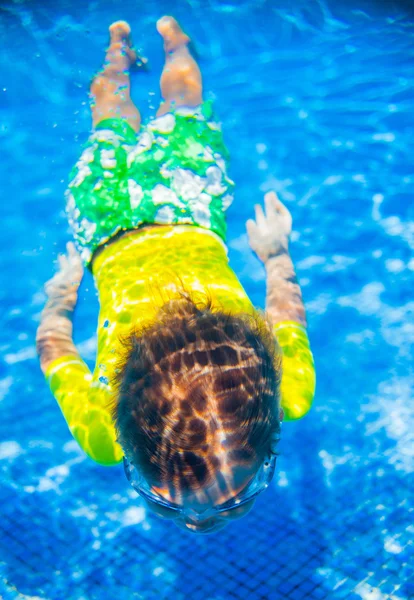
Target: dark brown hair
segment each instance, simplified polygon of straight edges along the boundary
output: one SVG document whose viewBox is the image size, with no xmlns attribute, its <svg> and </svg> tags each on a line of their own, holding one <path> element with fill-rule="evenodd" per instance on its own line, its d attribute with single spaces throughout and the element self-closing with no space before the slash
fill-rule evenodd
<svg viewBox="0 0 414 600">
<path fill-rule="evenodd" d="M 246 466 L 265 459 L 271 451 L 273 441 L 279 432 L 279 388 L 281 372 L 281 354 L 265 316 L 261 313 L 231 315 L 213 308 L 211 298 L 197 302 L 186 292 L 182 292 L 178 300 L 169 300 L 159 311 L 154 321 L 142 328 L 135 329 L 122 341 L 124 350 L 113 382 L 116 392 L 111 410 L 119 441 L 128 459 L 136 464 L 149 482 L 156 481 L 157 485 L 168 486 L 172 495 L 179 490 L 196 490 L 209 483 L 220 470 L 220 462 L 216 450 L 223 445 L 223 434 L 227 457 L 232 463 Z"/>
</svg>

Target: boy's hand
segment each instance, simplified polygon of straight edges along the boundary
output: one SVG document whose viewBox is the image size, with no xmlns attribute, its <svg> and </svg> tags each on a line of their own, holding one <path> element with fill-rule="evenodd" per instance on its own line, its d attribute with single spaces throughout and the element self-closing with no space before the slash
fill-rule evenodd
<svg viewBox="0 0 414 600">
<path fill-rule="evenodd" d="M 266 193 L 264 198 L 265 204 L 265 213 L 260 205 L 255 205 L 256 220 L 249 219 L 246 224 L 250 246 L 264 264 L 270 258 L 287 251 L 289 238 L 292 228 L 292 218 L 290 212 L 278 198 L 274 191 Z"/>
<path fill-rule="evenodd" d="M 69 242 L 67 245 L 67 255 L 63 254 L 58 257 L 59 270 L 50 280 L 46 282 L 44 289 L 49 301 L 53 303 L 57 301 L 63 301 L 67 308 L 74 308 L 77 301 L 77 292 L 83 276 L 84 271 L 81 258 L 73 243 Z"/>
</svg>

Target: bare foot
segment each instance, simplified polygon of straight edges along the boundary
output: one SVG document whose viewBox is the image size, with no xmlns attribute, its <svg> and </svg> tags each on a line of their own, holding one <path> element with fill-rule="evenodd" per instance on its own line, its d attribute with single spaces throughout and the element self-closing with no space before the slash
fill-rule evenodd
<svg viewBox="0 0 414 600">
<path fill-rule="evenodd" d="M 131 67 L 137 64 L 138 56 L 132 45 L 131 34 L 131 29 L 128 23 L 124 21 L 118 21 L 109 26 L 110 42 L 106 54 L 103 67 L 94 78 L 91 83 L 91 100 L 92 120 L 94 128 L 101 120 L 112 118 L 121 118 L 127 120 L 134 130 L 138 132 L 140 125 L 140 114 L 130 97 L 130 83 L 129 72 Z"/>
<path fill-rule="evenodd" d="M 191 43 L 189 36 L 185 34 L 175 19 L 170 16 L 165 16 L 157 21 L 157 28 L 164 41 L 165 63 L 160 82 L 162 96 L 164 100 L 157 112 L 158 117 L 180 106 L 199 106 L 202 102 L 202 79 L 199 67 L 187 47 Z"/>
<path fill-rule="evenodd" d="M 164 40 L 164 50 L 167 52 L 171 52 L 175 51 L 181 47 L 187 45 L 190 41 L 190 39 L 183 31 L 176 20 L 170 16 L 164 16 L 158 20 L 156 25 L 158 31 Z"/>
<path fill-rule="evenodd" d="M 112 50 L 116 51 L 120 49 L 127 57 L 129 61 L 129 66 L 135 63 L 138 57 L 137 52 L 134 50 L 131 37 L 131 29 L 129 25 L 126 21 L 116 21 L 109 27 L 110 39 L 110 44 L 109 51 Z"/>
</svg>

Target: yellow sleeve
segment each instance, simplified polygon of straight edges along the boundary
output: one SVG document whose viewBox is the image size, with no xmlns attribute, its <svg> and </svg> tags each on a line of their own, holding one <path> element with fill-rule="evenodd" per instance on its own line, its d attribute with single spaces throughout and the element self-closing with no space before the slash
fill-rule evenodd
<svg viewBox="0 0 414 600">
<path fill-rule="evenodd" d="M 305 327 L 291 320 L 274 325 L 274 332 L 283 353 L 282 362 L 281 400 L 285 421 L 300 419 L 309 411 L 314 397 L 316 380 L 313 357 Z"/>
<path fill-rule="evenodd" d="M 90 458 L 103 465 L 108 466 L 118 464 L 122 459 L 122 449 L 116 441 L 116 434 L 113 422 L 107 407 L 110 400 L 110 395 L 105 385 L 92 381 L 92 375 L 88 367 L 80 357 L 74 355 L 62 357 L 53 361 L 46 371 L 45 375 L 52 393 L 57 401 L 70 430 L 75 439 Z"/>
</svg>

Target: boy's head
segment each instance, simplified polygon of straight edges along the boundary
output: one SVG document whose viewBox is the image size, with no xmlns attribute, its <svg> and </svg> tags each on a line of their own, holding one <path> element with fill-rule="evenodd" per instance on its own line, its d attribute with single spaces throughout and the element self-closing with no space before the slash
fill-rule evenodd
<svg viewBox="0 0 414 600">
<path fill-rule="evenodd" d="M 112 410 L 119 442 L 125 452 L 127 473 L 150 507 L 161 516 L 174 519 L 177 524 L 193 531 L 211 532 L 221 528 L 227 520 L 246 514 L 253 504 L 253 495 L 266 477 L 280 429 L 279 387 L 281 370 L 280 353 L 270 327 L 260 314 L 236 316 L 213 310 L 211 300 L 198 305 L 186 293 L 179 300 L 171 301 L 162 307 L 152 325 L 133 333 L 124 341 L 125 352 L 114 381 L 118 394 Z"/>
</svg>

